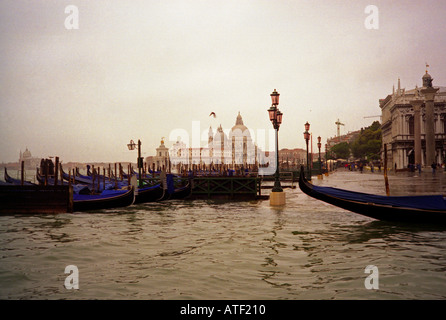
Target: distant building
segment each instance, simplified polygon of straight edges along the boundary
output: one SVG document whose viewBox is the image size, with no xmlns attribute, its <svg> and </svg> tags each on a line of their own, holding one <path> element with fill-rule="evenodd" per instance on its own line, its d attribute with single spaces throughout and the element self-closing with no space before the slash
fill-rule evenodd
<svg viewBox="0 0 446 320">
<path fill-rule="evenodd" d="M 357 138 L 360 133 L 360 130 L 356 130 L 358 131 L 353 131 L 348 133 L 344 135 L 334 137 L 327 139 L 327 142 L 328 148 L 334 147 L 333 146 L 343 142 L 351 143 L 352 142 Z M 325 146 L 322 146 L 322 148 L 325 148 Z"/>
<path fill-rule="evenodd" d="M 285 149 L 287 148 L 279 150 L 279 162 L 281 166 L 281 167 L 286 166 L 291 166 L 289 167 L 297 166 L 302 164 L 306 164 L 306 159 L 307 155 L 306 150 L 300 148 L 290 149 Z"/>
<path fill-rule="evenodd" d="M 164 139 L 162 139 L 158 148 L 156 148 L 156 152 L 155 156 L 147 157 L 146 160 L 147 165 L 152 169 L 154 164 L 155 166 L 155 170 L 159 170 L 164 168 L 167 168 L 169 164 L 169 149 L 165 146 L 164 141 Z"/>
<path fill-rule="evenodd" d="M 40 163 L 41 159 L 32 157 L 32 155 L 30 151 L 29 151 L 27 147 L 26 149 L 23 153 L 20 151 L 19 159 L 19 163 L 20 165 L 23 160 L 25 168 L 36 168 L 40 166 Z"/>
<path fill-rule="evenodd" d="M 334 146 L 340 143 L 352 143 L 359 135 L 361 131 L 362 130 L 358 130 L 356 131 L 348 132 L 347 134 L 339 136 L 334 137 L 327 139 L 327 150 L 329 150 Z M 313 154 L 313 161 L 317 159 L 319 155 Z M 322 145 L 321 152 L 322 155 L 322 151 L 325 151 L 325 147 L 326 146 Z M 353 160 L 351 154 L 350 155 L 349 159 L 345 159 L 348 160 Z"/>
<path fill-rule="evenodd" d="M 169 150 L 169 157 L 172 165 L 176 165 L 180 164 L 185 165 L 219 165 L 224 164 L 230 168 L 253 165 L 257 166 L 262 161 L 266 158 L 265 154 L 259 150 L 256 144 L 254 143 L 249 130 L 244 124 L 240 111 L 235 123 L 227 135 L 220 124 L 215 133 L 210 126 L 208 136 L 208 144 L 203 147 L 189 147 L 182 141 L 176 141 Z"/>
<path fill-rule="evenodd" d="M 416 164 L 415 157 L 415 125 L 416 121 L 415 116 L 415 111 L 416 101 L 419 101 L 418 110 L 418 116 L 420 143 L 420 157 L 422 166 L 430 166 L 431 164 L 426 162 L 426 132 L 428 128 L 433 128 L 434 134 L 432 139 L 434 139 L 433 161 L 440 163 L 444 163 L 445 159 L 446 145 L 446 87 L 437 87 L 433 103 L 433 116 L 429 117 L 426 111 L 426 96 L 423 94 L 425 87 L 432 83 L 432 77 L 427 73 L 423 76 L 423 88 L 416 87 L 409 90 L 401 87 L 399 78 L 397 90 L 393 87 L 393 92 L 383 99 L 378 100 L 382 113 L 382 144 L 387 146 L 387 167 L 399 169 L 406 168 L 411 164 Z M 384 159 L 384 152 L 381 157 Z M 428 122 L 428 118 L 433 118 Z"/>
</svg>

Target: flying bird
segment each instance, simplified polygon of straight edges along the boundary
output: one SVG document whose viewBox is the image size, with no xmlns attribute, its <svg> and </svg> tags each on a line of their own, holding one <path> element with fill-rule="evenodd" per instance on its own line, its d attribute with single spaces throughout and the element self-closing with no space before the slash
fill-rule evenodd
<svg viewBox="0 0 446 320">
<path fill-rule="evenodd" d="M 212 117 L 216 118 L 216 116 L 215 112 L 211 112 L 209 116 L 214 116 Z"/>
</svg>

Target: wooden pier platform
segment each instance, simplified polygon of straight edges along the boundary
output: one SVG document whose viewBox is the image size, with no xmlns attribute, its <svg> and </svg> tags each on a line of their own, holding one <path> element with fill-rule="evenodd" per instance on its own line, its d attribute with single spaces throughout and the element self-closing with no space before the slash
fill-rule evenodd
<svg viewBox="0 0 446 320">
<path fill-rule="evenodd" d="M 192 188 L 192 192 L 189 199 L 217 199 L 240 200 L 253 200 L 262 198 L 261 193 L 261 179 L 256 177 L 242 176 L 234 176 L 230 177 L 222 176 L 195 176 L 192 181 L 193 185 Z"/>
<path fill-rule="evenodd" d="M 32 185 L 28 186 L 10 185 L 0 185 L 0 215 L 13 214 L 46 214 L 65 213 L 73 211 L 73 204 L 72 187 L 67 185 L 61 186 L 48 186 Z"/>
</svg>

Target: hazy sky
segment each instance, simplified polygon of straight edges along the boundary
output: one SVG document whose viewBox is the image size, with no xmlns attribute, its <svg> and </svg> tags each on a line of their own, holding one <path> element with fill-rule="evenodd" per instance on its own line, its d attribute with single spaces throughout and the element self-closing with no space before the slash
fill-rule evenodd
<svg viewBox="0 0 446 320">
<path fill-rule="evenodd" d="M 254 131 L 273 128 L 266 113 L 271 104 L 270 94 L 275 88 L 281 94 L 279 108 L 284 114 L 279 134 L 279 148 L 306 147 L 303 139 L 304 123 L 310 121 L 313 137 L 321 136 L 323 141 L 336 135 L 335 121 L 339 118 L 345 125 L 341 129 L 341 134 L 367 126 L 380 118 L 363 118 L 380 114 L 378 100 L 387 96 L 400 77 L 402 87 L 409 89 L 420 85 L 427 61 L 435 85 L 446 86 L 446 0 L 351 1 L 319 0 L 217 0 L 67 1 L 38 1 L 0 0 L 0 162 L 17 161 L 20 151 L 27 147 L 35 157 L 59 156 L 62 161 L 136 161 L 136 152 L 127 151 L 128 140 L 142 140 L 143 156 L 153 155 L 162 137 L 166 137 L 166 146 L 171 147 L 169 137 L 174 130 L 182 129 L 192 133 L 192 121 L 200 121 L 200 131 L 207 132 L 209 127 L 229 129 L 234 125 L 239 110 L 246 126 Z M 364 9 L 371 4 L 378 8 L 379 29 L 367 29 L 364 23 L 369 15 Z M 75 5 L 79 12 L 79 29 L 67 29 L 65 23 L 71 12 L 65 13 L 65 7 Z M 218 118 L 208 117 L 213 110 Z"/>
</svg>

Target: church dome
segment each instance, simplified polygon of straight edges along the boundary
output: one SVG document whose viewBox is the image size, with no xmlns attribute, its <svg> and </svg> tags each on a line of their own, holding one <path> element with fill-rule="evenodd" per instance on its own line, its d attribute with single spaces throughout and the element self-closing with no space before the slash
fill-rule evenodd
<svg viewBox="0 0 446 320">
<path fill-rule="evenodd" d="M 22 156 L 24 159 L 31 158 L 32 156 L 30 151 L 26 148 L 27 149 L 23 152 Z"/>
<path fill-rule="evenodd" d="M 234 134 L 244 134 L 250 137 L 249 129 L 244 125 L 242 117 L 239 112 L 237 117 L 235 125 L 232 127 L 231 132 L 231 136 Z M 245 133 L 245 130 L 247 130 L 249 131 Z"/>
</svg>

